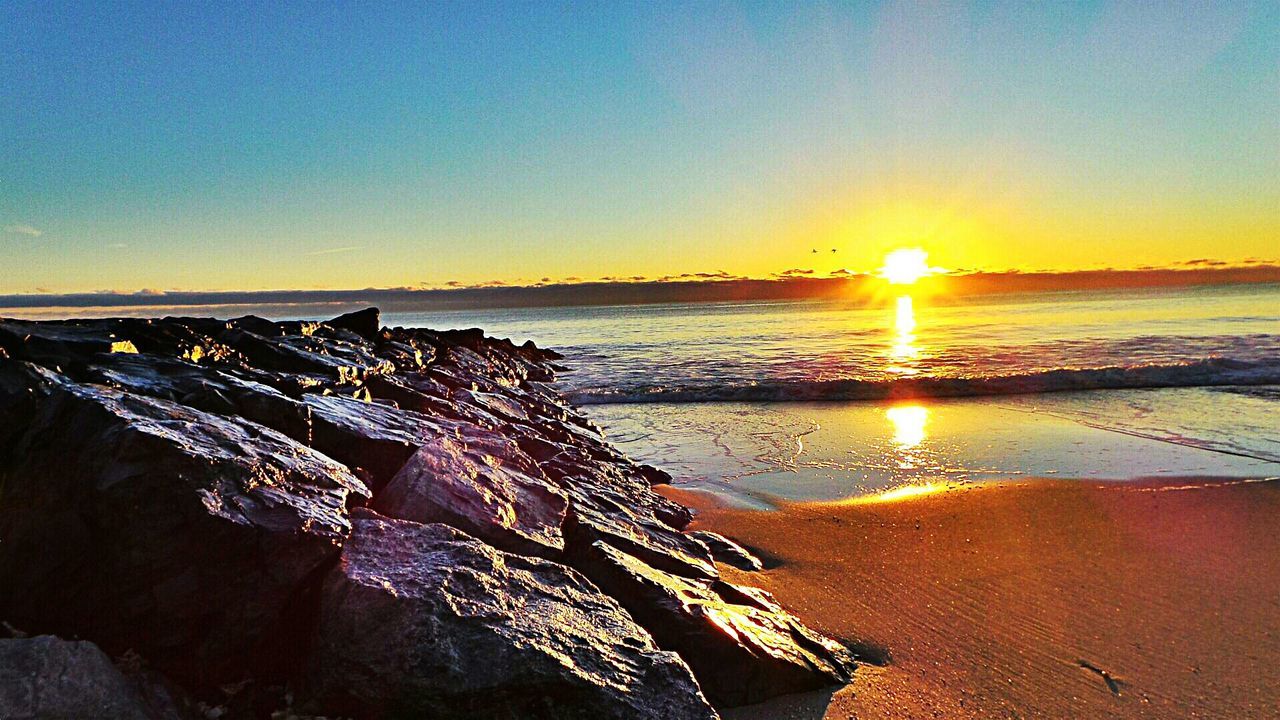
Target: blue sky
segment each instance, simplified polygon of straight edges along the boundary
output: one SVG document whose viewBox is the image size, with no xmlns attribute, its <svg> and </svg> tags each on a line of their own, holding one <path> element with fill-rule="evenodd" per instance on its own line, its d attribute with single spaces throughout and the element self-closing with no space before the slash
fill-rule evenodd
<svg viewBox="0 0 1280 720">
<path fill-rule="evenodd" d="M 791 268 L 869 269 L 894 246 L 923 246 L 943 267 L 1063 269 L 1273 256 L 1280 245 L 1280 3 L 796 4 L 407 4 L 11 3 L 0 4 L 0 246 L 0 292 L 404 286 L 718 271 L 759 277 Z"/>
</svg>

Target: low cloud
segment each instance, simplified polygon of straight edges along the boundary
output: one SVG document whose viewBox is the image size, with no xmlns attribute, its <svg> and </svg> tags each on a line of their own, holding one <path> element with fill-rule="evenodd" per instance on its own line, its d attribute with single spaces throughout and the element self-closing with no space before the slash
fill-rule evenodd
<svg viewBox="0 0 1280 720">
<path fill-rule="evenodd" d="M 813 275 L 815 271 L 811 269 L 793 268 L 778 272 L 773 273 L 772 276 L 778 278 L 788 278 L 801 277 Z"/>
<path fill-rule="evenodd" d="M 15 224 L 4 227 L 4 233 L 9 234 L 23 235 L 34 238 L 37 238 L 43 235 L 43 231 L 30 225 L 24 224 Z"/>
<path fill-rule="evenodd" d="M 615 276 L 612 275 L 599 278 L 599 282 L 618 283 L 632 283 L 647 282 L 650 280 L 645 276 L 636 275 L 630 276 Z"/>
</svg>

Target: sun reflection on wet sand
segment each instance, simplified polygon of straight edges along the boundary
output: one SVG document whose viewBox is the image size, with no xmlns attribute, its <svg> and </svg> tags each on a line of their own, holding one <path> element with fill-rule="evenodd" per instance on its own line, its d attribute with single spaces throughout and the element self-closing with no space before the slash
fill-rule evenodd
<svg viewBox="0 0 1280 720">
<path fill-rule="evenodd" d="M 848 504 L 891 502 L 939 493 L 947 490 L 951 486 L 943 482 L 928 482 L 901 486 L 891 490 L 871 495 L 853 498 L 844 502 Z"/>
<path fill-rule="evenodd" d="M 893 433 L 892 440 L 894 447 L 892 455 L 896 455 L 896 465 L 902 469 L 911 469 L 920 464 L 923 459 L 917 455 L 917 449 L 927 437 L 926 427 L 929 417 L 929 409 L 916 403 L 910 405 L 897 405 L 886 409 L 885 415 L 892 425 Z"/>
<path fill-rule="evenodd" d="M 884 413 L 893 426 L 893 441 L 901 449 L 905 450 L 915 448 L 927 437 L 926 428 L 929 416 L 929 410 L 921 405 L 899 405 L 888 408 Z"/>
</svg>

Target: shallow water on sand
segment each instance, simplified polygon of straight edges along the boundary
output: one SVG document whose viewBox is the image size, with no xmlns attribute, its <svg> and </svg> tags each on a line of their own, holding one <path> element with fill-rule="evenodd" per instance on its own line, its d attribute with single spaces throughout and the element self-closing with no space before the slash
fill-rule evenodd
<svg viewBox="0 0 1280 720">
<path fill-rule="evenodd" d="M 670 471 L 679 482 L 716 492 L 742 505 L 767 504 L 770 496 L 792 500 L 829 500 L 888 492 L 919 492 L 981 480 L 1053 477 L 1106 480 L 1194 477 L 1263 478 L 1280 476 L 1280 441 L 1274 425 L 1274 399 L 1220 388 L 1100 391 L 991 398 L 914 400 L 905 402 L 628 404 L 588 406 L 588 413 L 627 454 Z"/>
</svg>

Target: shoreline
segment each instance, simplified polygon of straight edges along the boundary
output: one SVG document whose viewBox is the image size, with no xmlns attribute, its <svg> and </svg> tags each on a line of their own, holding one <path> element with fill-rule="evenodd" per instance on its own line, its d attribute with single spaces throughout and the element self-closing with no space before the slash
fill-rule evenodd
<svg viewBox="0 0 1280 720">
<path fill-rule="evenodd" d="M 726 720 L 766 718 L 1215 717 L 1275 717 L 1280 690 L 1280 610 L 1273 589 L 1280 586 L 1280 482 L 1187 481 L 1118 484 L 1054 479 L 993 483 L 881 502 L 782 503 L 774 511 L 731 509 L 696 491 L 670 488 L 663 493 L 698 510 L 692 528 L 716 531 L 781 562 L 776 568 L 739 576 L 770 591 L 813 627 L 856 646 L 882 649 L 890 660 L 882 667 L 864 663 L 845 689 L 793 696 L 724 713 Z"/>
<path fill-rule="evenodd" d="M 823 460 L 887 420 L 893 429 L 876 450 L 921 484 L 839 501 L 780 499 L 763 484 L 749 489 L 777 511 L 743 510 L 675 486 L 662 458 L 629 458 L 553 387 L 560 354 L 467 331 L 383 328 L 376 307 L 320 322 L 184 318 L 46 322 L 0 320 L 1 575 L 12 580 L 0 593 L 0 674 L 53 687 L 62 675 L 97 678 L 89 687 L 21 695 L 4 717 L 93 716 L 82 709 L 55 712 L 40 703 L 133 708 L 116 716 L 175 720 L 214 710 L 229 718 L 260 717 L 265 709 L 354 716 L 672 718 L 952 717 L 1262 715 L 1277 695 L 1280 624 L 1272 591 L 1280 582 L 1280 483 L 999 481 L 957 490 L 931 473 L 959 406 L 839 414 L 820 432 L 767 431 L 764 441 L 802 481 L 831 488 Z M 977 458 L 1017 459 L 995 437 L 986 411 L 959 425 Z M 1106 455 L 1105 467 L 1141 474 L 1135 455 L 1075 437 L 1070 444 Z M 77 671 L 48 675 L 64 658 L 75 658 Z M 1006 434 L 1032 431 L 1020 416 L 1005 425 Z"/>
</svg>

